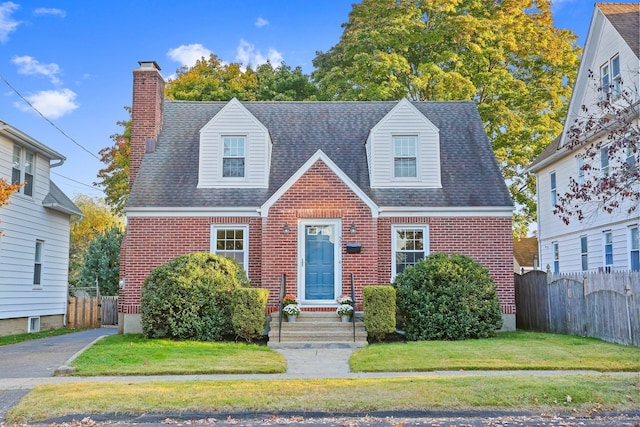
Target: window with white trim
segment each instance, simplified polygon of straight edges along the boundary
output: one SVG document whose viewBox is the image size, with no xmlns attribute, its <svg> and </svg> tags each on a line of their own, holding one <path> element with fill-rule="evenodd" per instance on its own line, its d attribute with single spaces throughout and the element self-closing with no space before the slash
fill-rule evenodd
<svg viewBox="0 0 640 427">
<path fill-rule="evenodd" d="M 580 236 L 581 258 L 581 265 L 582 271 L 588 271 L 588 240 L 587 236 Z"/>
<path fill-rule="evenodd" d="M 399 226 L 392 226 L 392 243 L 393 247 L 392 256 L 392 273 L 393 277 L 402 272 L 409 266 L 413 266 L 428 255 L 429 251 L 428 228 L 426 225 L 418 226 Z"/>
<path fill-rule="evenodd" d="M 553 267 L 553 270 L 554 274 L 559 274 L 560 261 L 559 258 L 559 243 L 557 242 L 552 242 Z"/>
<path fill-rule="evenodd" d="M 243 136 L 224 136 L 223 141 L 222 176 L 226 178 L 243 178 L 245 175 L 245 154 L 246 138 Z"/>
<path fill-rule="evenodd" d="M 550 201 L 551 207 L 553 210 L 557 204 L 557 191 L 556 176 L 556 172 L 551 172 L 550 175 Z"/>
<path fill-rule="evenodd" d="M 613 266 L 613 246 L 612 233 L 608 231 L 603 233 L 603 245 L 604 267 L 606 272 L 610 272 Z"/>
<path fill-rule="evenodd" d="M 619 55 L 617 54 L 608 61 L 601 65 L 600 70 L 601 87 L 603 94 L 607 94 L 611 93 L 615 98 L 621 95 L 621 90 L 620 88 L 621 84 L 620 61 Z"/>
<path fill-rule="evenodd" d="M 41 285 L 42 273 L 43 255 L 44 245 L 44 241 L 36 240 L 35 249 L 34 266 L 33 285 Z"/>
<path fill-rule="evenodd" d="M 636 153 L 634 152 L 634 148 L 632 144 L 631 137 L 630 136 L 626 137 L 626 139 L 627 144 L 625 150 L 625 161 L 628 166 L 628 167 L 633 169 L 636 165 Z"/>
<path fill-rule="evenodd" d="M 640 230 L 638 226 L 630 227 L 629 233 L 629 237 L 630 241 L 629 245 L 630 251 L 630 267 L 631 271 L 640 271 Z"/>
<path fill-rule="evenodd" d="M 417 178 L 417 136 L 393 136 L 393 151 L 394 155 L 393 159 L 394 163 L 394 178 Z"/>
<path fill-rule="evenodd" d="M 603 177 L 607 177 L 609 174 L 609 146 L 605 146 L 600 149 L 600 162 L 601 166 L 600 170 L 602 178 Z"/>
<path fill-rule="evenodd" d="M 26 183 L 19 191 L 26 195 L 31 196 L 33 195 L 35 169 L 35 155 L 33 152 L 27 151 L 16 145 L 13 148 L 12 173 L 12 183 L 17 184 Z"/>
<path fill-rule="evenodd" d="M 212 225 L 211 234 L 211 251 L 212 253 L 228 257 L 233 259 L 244 268 L 248 272 L 248 226 L 238 225 Z"/>
<path fill-rule="evenodd" d="M 584 159 L 582 156 L 578 156 L 580 157 L 577 157 L 577 175 L 578 177 L 577 182 L 579 185 L 583 185 L 585 181 Z"/>
</svg>

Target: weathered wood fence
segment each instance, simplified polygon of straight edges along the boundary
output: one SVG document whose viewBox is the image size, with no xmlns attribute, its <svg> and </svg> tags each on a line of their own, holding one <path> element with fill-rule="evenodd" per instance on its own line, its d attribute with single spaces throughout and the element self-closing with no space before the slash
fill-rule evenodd
<svg viewBox="0 0 640 427">
<path fill-rule="evenodd" d="M 554 276 L 549 272 L 534 271 L 521 275 L 515 274 L 516 312 L 516 324 L 518 329 L 568 334 L 593 337 L 616 343 L 640 346 L 640 272 L 583 273 L 565 274 Z"/>
<path fill-rule="evenodd" d="M 73 296 L 69 297 L 68 304 L 67 323 L 69 328 L 87 329 L 110 325 L 117 325 L 117 306 L 118 296 L 94 296 L 84 295 L 82 296 Z"/>
</svg>

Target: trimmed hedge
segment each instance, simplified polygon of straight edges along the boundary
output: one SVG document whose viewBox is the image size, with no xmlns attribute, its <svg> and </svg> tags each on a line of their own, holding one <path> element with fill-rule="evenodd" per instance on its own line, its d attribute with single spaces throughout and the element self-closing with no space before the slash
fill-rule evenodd
<svg viewBox="0 0 640 427">
<path fill-rule="evenodd" d="M 387 334 L 395 332 L 396 324 L 396 292 L 394 288 L 390 286 L 364 286 L 363 291 L 364 324 L 368 334 L 373 340 L 379 341 L 385 338 Z"/>
<path fill-rule="evenodd" d="M 261 337 L 264 331 L 266 315 L 266 310 L 269 293 L 267 289 L 255 288 L 239 288 L 234 291 L 233 296 L 232 323 L 236 336 L 241 338 L 248 342 Z"/>
<path fill-rule="evenodd" d="M 502 327 L 502 314 L 497 294 L 492 280 L 487 270 L 467 256 L 461 255 L 449 255 L 442 253 L 434 253 L 397 275 L 392 285 L 397 291 L 398 312 L 404 319 L 403 329 L 408 340 L 459 340 L 471 338 L 495 337 L 496 331 Z"/>
<path fill-rule="evenodd" d="M 217 341 L 233 337 L 233 329 L 231 321 L 232 295 L 235 289 L 248 286 L 249 282 L 244 271 L 236 262 L 229 258 L 209 253 L 193 253 L 178 257 L 152 270 L 143 284 L 141 298 L 141 318 L 144 335 L 148 338 L 166 338 L 180 340 Z"/>
</svg>

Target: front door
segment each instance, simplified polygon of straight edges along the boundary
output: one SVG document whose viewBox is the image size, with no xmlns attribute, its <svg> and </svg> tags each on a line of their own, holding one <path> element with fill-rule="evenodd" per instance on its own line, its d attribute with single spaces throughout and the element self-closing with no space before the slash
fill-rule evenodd
<svg viewBox="0 0 640 427">
<path fill-rule="evenodd" d="M 300 247 L 301 251 L 300 292 L 301 302 L 309 304 L 319 304 L 334 303 L 340 288 L 339 259 L 340 254 L 339 221 L 335 220 L 318 220 L 311 222 L 303 221 L 300 226 L 301 236 Z"/>
</svg>

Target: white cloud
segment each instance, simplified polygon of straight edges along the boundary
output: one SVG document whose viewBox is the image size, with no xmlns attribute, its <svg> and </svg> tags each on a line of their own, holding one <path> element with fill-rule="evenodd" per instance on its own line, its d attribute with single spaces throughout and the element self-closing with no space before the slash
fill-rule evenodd
<svg viewBox="0 0 640 427">
<path fill-rule="evenodd" d="M 179 62 L 182 66 L 186 66 L 190 67 L 195 65 L 196 61 L 203 57 L 208 58 L 212 52 L 200 44 L 191 44 L 189 45 L 182 45 L 167 52 L 167 56 L 174 61 Z"/>
<path fill-rule="evenodd" d="M 22 56 L 18 57 L 15 57 L 10 61 L 14 64 L 18 66 L 18 74 L 43 76 L 50 79 L 51 83 L 58 84 L 62 82 L 55 76 L 60 73 L 60 68 L 56 63 L 44 64 L 41 63 L 31 56 Z"/>
<path fill-rule="evenodd" d="M 77 109 L 80 105 L 75 102 L 76 94 L 72 91 L 68 89 L 54 90 L 42 91 L 26 97 L 26 98 L 33 106 L 36 109 L 46 117 L 50 119 L 57 119 Z M 16 102 L 14 105 L 24 111 L 32 111 L 31 107 Z"/>
<path fill-rule="evenodd" d="M 269 21 L 261 17 L 258 17 L 255 23 L 255 26 L 259 28 L 263 27 L 269 24 Z"/>
<path fill-rule="evenodd" d="M 11 2 L 7 2 L 3 3 L 0 3 L 0 43 L 7 42 L 9 34 L 16 30 L 20 22 L 13 19 L 11 16 L 12 13 L 19 8 L 19 5 Z"/>
<path fill-rule="evenodd" d="M 38 8 L 34 10 L 34 14 L 37 15 L 56 15 L 62 18 L 66 17 L 66 11 L 62 10 L 63 9 L 51 8 Z"/>
<path fill-rule="evenodd" d="M 267 55 L 263 55 L 261 51 L 256 49 L 254 45 L 243 39 L 241 39 L 237 48 L 236 61 L 237 61 L 245 65 L 250 65 L 254 67 L 266 63 L 268 59 L 274 66 L 280 64 L 283 60 L 282 54 L 273 48 L 269 48 Z"/>
</svg>

